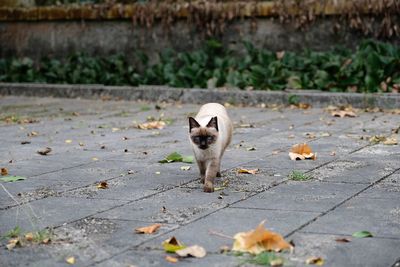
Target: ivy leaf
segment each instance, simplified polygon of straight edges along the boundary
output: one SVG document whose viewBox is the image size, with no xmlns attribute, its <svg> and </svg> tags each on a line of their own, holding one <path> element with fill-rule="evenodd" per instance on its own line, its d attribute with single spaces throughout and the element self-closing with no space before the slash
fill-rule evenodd
<svg viewBox="0 0 400 267">
<path fill-rule="evenodd" d="M 4 176 L 6 177 L 1 177 L 0 180 L 6 182 L 13 182 L 21 180 L 25 180 L 26 178 L 27 177 L 17 176 Z"/>
<path fill-rule="evenodd" d="M 177 162 L 181 162 L 183 159 L 182 155 L 178 154 L 180 153 L 174 152 L 165 157 L 165 159 L 159 161 L 159 163 L 166 163 Z"/>
<path fill-rule="evenodd" d="M 193 163 L 194 159 L 194 157 L 192 156 L 183 156 L 182 161 L 182 162 L 187 163 Z"/>
<path fill-rule="evenodd" d="M 368 231 L 359 231 L 352 234 L 353 237 L 362 238 L 373 237 L 372 233 L 371 233 Z"/>
</svg>

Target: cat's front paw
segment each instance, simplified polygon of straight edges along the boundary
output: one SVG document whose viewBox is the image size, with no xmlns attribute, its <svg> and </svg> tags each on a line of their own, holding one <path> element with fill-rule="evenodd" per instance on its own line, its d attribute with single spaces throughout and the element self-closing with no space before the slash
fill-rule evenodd
<svg viewBox="0 0 400 267">
<path fill-rule="evenodd" d="M 214 192 L 214 188 L 213 183 L 207 182 L 206 180 L 204 187 L 204 192 L 210 193 Z"/>
</svg>

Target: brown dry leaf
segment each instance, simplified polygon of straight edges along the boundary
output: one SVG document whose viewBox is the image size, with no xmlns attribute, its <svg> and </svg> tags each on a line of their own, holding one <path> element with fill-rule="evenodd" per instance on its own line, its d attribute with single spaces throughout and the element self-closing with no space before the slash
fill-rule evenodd
<svg viewBox="0 0 400 267">
<path fill-rule="evenodd" d="M 311 257 L 306 260 L 306 264 L 321 266 L 324 265 L 324 259 L 323 259 L 320 257 Z"/>
<path fill-rule="evenodd" d="M 6 246 L 8 250 L 11 250 L 16 247 L 19 246 L 19 247 L 22 246 L 21 240 L 18 238 L 13 238 L 9 240 L 8 239 L 8 244 Z"/>
<path fill-rule="evenodd" d="M 164 121 L 158 120 L 160 121 L 153 121 L 140 124 L 139 124 L 136 126 L 140 129 L 146 129 L 144 130 L 153 129 L 163 129 L 165 127 L 166 123 Z"/>
<path fill-rule="evenodd" d="M 299 160 L 310 159 L 315 160 L 316 158 L 316 153 L 313 153 L 311 148 L 308 144 L 304 143 L 302 144 L 297 144 L 293 145 L 290 152 L 289 151 L 289 156 L 291 160 Z"/>
<path fill-rule="evenodd" d="M 376 144 L 381 143 L 387 145 L 397 145 L 398 143 L 396 135 L 393 135 L 389 137 L 387 137 L 383 135 L 375 135 L 371 137 L 370 136 L 369 140 L 371 143 Z"/>
<path fill-rule="evenodd" d="M 1 175 L 3 176 L 8 175 L 8 171 L 7 168 L 1 168 Z"/>
<path fill-rule="evenodd" d="M 393 136 L 387 137 L 385 141 L 383 141 L 383 144 L 388 145 L 396 145 L 398 144 L 397 137 L 395 135 L 391 135 Z"/>
<path fill-rule="evenodd" d="M 237 170 L 237 173 L 248 174 L 253 174 L 253 175 L 257 173 L 259 170 L 260 169 L 245 169 L 241 168 Z"/>
<path fill-rule="evenodd" d="M 33 131 L 29 133 L 26 135 L 29 137 L 37 136 L 39 134 L 35 131 Z"/>
<path fill-rule="evenodd" d="M 45 149 L 37 151 L 38 154 L 42 155 L 46 155 L 52 151 L 53 150 L 49 147 L 46 147 Z"/>
<path fill-rule="evenodd" d="M 301 102 L 297 104 L 297 107 L 300 109 L 307 109 L 311 108 L 311 105 L 307 103 L 301 103 Z"/>
<path fill-rule="evenodd" d="M 265 251 L 274 251 L 278 252 L 284 250 L 293 248 L 289 243 L 285 241 L 281 235 L 265 229 L 264 224 L 265 220 L 258 225 L 256 229 L 247 232 L 243 232 L 237 233 L 234 237 L 234 242 L 232 250 L 234 251 L 247 252 L 253 254 L 258 254 Z"/>
<path fill-rule="evenodd" d="M 107 189 L 108 187 L 108 183 L 105 181 L 100 182 L 99 185 L 98 183 L 96 187 L 99 189 Z"/>
<path fill-rule="evenodd" d="M 198 258 L 202 258 L 206 256 L 206 251 L 203 247 L 196 245 L 194 245 L 183 249 L 177 250 L 175 253 L 181 257 L 189 257 L 189 256 Z"/>
<path fill-rule="evenodd" d="M 331 112 L 331 115 L 335 117 L 341 117 L 339 118 L 348 117 L 356 117 L 356 115 L 353 111 L 349 111 L 342 110 L 338 111 L 335 111 Z"/>
<path fill-rule="evenodd" d="M 156 232 L 161 226 L 161 224 L 154 224 L 149 226 L 137 228 L 135 230 L 136 233 L 143 234 L 152 234 Z"/>
<path fill-rule="evenodd" d="M 165 258 L 165 260 L 171 263 L 177 263 L 179 261 L 178 258 L 167 255 Z"/>
<path fill-rule="evenodd" d="M 69 257 L 64 260 L 67 262 L 67 263 L 73 265 L 71 264 L 75 264 L 75 258 L 73 257 Z"/>
<path fill-rule="evenodd" d="M 31 232 L 25 234 L 25 239 L 28 241 L 32 241 L 34 237 L 33 233 Z"/>
</svg>

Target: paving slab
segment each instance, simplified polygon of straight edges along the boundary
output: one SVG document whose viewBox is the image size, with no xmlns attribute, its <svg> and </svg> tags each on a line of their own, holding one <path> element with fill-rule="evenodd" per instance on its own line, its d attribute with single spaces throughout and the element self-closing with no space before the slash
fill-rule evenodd
<svg viewBox="0 0 400 267">
<path fill-rule="evenodd" d="M 372 112 L 358 109 L 356 118 L 338 118 L 321 108 L 301 109 L 283 106 L 271 108 L 226 105 L 235 127 L 233 139 L 222 160 L 222 177 L 215 180 L 216 192 L 209 194 L 203 192 L 196 164 L 181 163 L 162 164 L 158 161 L 175 151 L 183 155 L 193 155 L 188 138 L 187 117 L 195 115 L 200 105 L 175 103 L 132 101 L 108 101 L 50 98 L 8 97 L 0 97 L 0 167 L 7 168 L 10 174 L 25 176 L 26 180 L 15 182 L 0 182 L 0 236 L 18 225 L 27 231 L 53 227 L 53 241 L 47 245 L 30 244 L 8 251 L 5 247 L 7 239 L 0 240 L 0 257 L 7 266 L 67 266 L 65 259 L 71 256 L 76 258 L 76 266 L 170 266 L 254 266 L 244 262 L 250 255 L 238 257 L 218 253 L 221 245 L 232 245 L 231 237 L 238 232 L 249 231 L 266 219 L 266 227 L 281 234 L 296 245 L 294 254 L 284 254 L 286 266 L 303 266 L 305 259 L 311 256 L 323 256 L 327 266 L 389 266 L 397 261 L 400 236 L 399 228 L 399 173 L 400 151 L 398 145 L 371 144 L 368 138 L 373 135 L 392 135 L 400 124 L 400 116 L 386 111 Z M 187 244 L 203 245 L 209 254 L 203 259 L 181 259 L 178 264 L 167 263 L 160 245 L 162 241 L 173 235 Z M 291 161 L 287 155 L 292 145 L 307 142 L 317 154 L 316 161 Z M 160 118 L 169 122 L 164 129 L 140 130 L 136 124 Z M 161 229 L 153 235 L 133 234 L 133 228 L 161 222 Z M 294 170 L 304 172 L 314 177 L 308 181 L 290 181 L 289 174 Z M 349 236 L 359 230 L 370 230 L 375 236 L 369 239 L 354 239 Z M 19 119 L 33 119 L 33 123 L 6 121 L 7 115 Z M 37 155 L 37 150 L 51 146 L 52 152 L 47 156 Z M 238 174 L 239 168 L 258 169 L 256 174 Z M 352 242 L 344 244 L 334 241 L 335 237 L 350 237 Z M 107 181 L 108 189 L 98 189 L 97 183 Z M 383 252 L 373 253 L 382 247 L 389 247 Z M 181 166 L 190 166 L 189 170 L 182 170 Z M 33 130 L 39 134 L 28 136 Z M 31 141 L 23 145 L 21 141 Z"/>
</svg>

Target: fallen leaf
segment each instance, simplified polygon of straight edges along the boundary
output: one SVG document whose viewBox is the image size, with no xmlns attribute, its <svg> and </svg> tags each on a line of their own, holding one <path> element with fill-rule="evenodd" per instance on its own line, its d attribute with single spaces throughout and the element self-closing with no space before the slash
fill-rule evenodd
<svg viewBox="0 0 400 267">
<path fill-rule="evenodd" d="M 120 130 L 119 128 L 112 128 L 112 132 L 116 132 Z"/>
<path fill-rule="evenodd" d="M 135 230 L 136 233 L 143 234 L 151 234 L 156 232 L 161 226 L 161 224 L 154 224 L 149 226 L 137 228 Z"/>
<path fill-rule="evenodd" d="M 8 172 L 7 168 L 1 168 L 1 175 L 4 176 L 8 175 Z"/>
<path fill-rule="evenodd" d="M 95 157 L 93 157 L 92 160 L 94 161 L 98 161 L 99 159 Z"/>
<path fill-rule="evenodd" d="M 8 239 L 8 244 L 6 246 L 8 250 L 12 250 L 13 248 L 22 246 L 22 244 L 20 238 L 13 238 L 9 240 Z"/>
<path fill-rule="evenodd" d="M 160 175 L 162 173 L 160 171 L 156 171 L 155 174 Z"/>
<path fill-rule="evenodd" d="M 335 156 L 336 155 L 336 151 L 331 151 L 330 154 L 331 156 Z"/>
<path fill-rule="evenodd" d="M 38 154 L 42 155 L 46 155 L 52 151 L 53 150 L 49 147 L 46 147 L 45 149 L 37 151 Z"/>
<path fill-rule="evenodd" d="M 84 143 L 80 142 L 79 141 L 79 146 L 84 146 Z"/>
<path fill-rule="evenodd" d="M 289 243 L 285 241 L 281 235 L 265 229 L 264 224 L 265 220 L 258 225 L 256 229 L 247 232 L 243 232 L 237 233 L 234 237 L 234 242 L 232 250 L 234 251 L 247 252 L 253 254 L 258 254 L 265 251 L 274 251 L 278 252 L 282 250 L 291 249 L 293 248 Z"/>
<path fill-rule="evenodd" d="M 293 145 L 290 152 L 289 151 L 289 156 L 291 160 L 299 160 L 310 159 L 315 160 L 316 158 L 316 154 L 313 153 L 310 146 L 308 144 L 304 143 L 302 144 L 297 144 Z"/>
<path fill-rule="evenodd" d="M 187 171 L 191 169 L 191 166 L 181 166 L 180 169 L 184 171 Z"/>
<path fill-rule="evenodd" d="M 394 135 L 390 137 L 385 138 L 387 139 L 382 143 L 385 145 L 396 145 L 398 144 L 397 137 Z"/>
<path fill-rule="evenodd" d="M 128 170 L 128 174 L 134 174 L 135 173 L 134 170 Z"/>
<path fill-rule="evenodd" d="M 108 187 L 108 183 L 105 181 L 100 182 L 99 185 L 98 183 L 96 187 L 99 189 L 107 189 Z"/>
<path fill-rule="evenodd" d="M 334 240 L 337 242 L 346 243 L 351 242 L 351 240 L 347 238 L 338 238 Z"/>
<path fill-rule="evenodd" d="M 311 108 L 311 105 L 307 103 L 303 103 L 301 102 L 296 105 L 299 109 L 307 109 Z"/>
<path fill-rule="evenodd" d="M 238 173 L 249 174 L 253 174 L 253 175 L 257 173 L 259 170 L 260 169 L 245 169 L 241 168 L 237 170 Z"/>
<path fill-rule="evenodd" d="M 341 110 L 339 111 L 335 111 L 331 112 L 331 115 L 335 117 L 341 117 L 339 118 L 350 117 L 356 117 L 356 114 L 354 112 L 350 111 L 345 111 Z"/>
<path fill-rule="evenodd" d="M 72 141 L 71 139 L 67 139 L 66 141 L 65 139 L 65 143 L 69 144 L 73 142 Z"/>
<path fill-rule="evenodd" d="M 192 245 L 194 246 L 187 247 L 183 249 L 177 250 L 175 253 L 181 257 L 189 257 L 189 256 L 197 258 L 202 258 L 206 256 L 206 251 L 203 247 L 196 245 Z"/>
<path fill-rule="evenodd" d="M 182 162 L 187 163 L 193 163 L 194 159 L 194 157 L 192 156 L 183 156 L 182 158 Z"/>
<path fill-rule="evenodd" d="M 306 133 L 305 136 L 306 138 L 311 139 L 315 139 L 316 137 L 315 133 Z"/>
<path fill-rule="evenodd" d="M 283 258 L 279 257 L 273 252 L 263 252 L 248 260 L 245 261 L 252 264 L 254 264 L 268 266 L 273 266 L 278 267 L 276 266 L 281 266 L 285 263 L 284 262 Z"/>
<path fill-rule="evenodd" d="M 225 246 L 221 246 L 219 249 L 219 251 L 221 254 L 226 253 L 231 251 L 231 248 L 229 246 L 223 245 Z"/>
<path fill-rule="evenodd" d="M 68 262 L 66 263 L 73 265 L 71 264 L 75 264 L 75 258 L 73 257 L 68 257 L 68 259 L 67 257 L 65 261 Z"/>
<path fill-rule="evenodd" d="M 27 177 L 15 176 L 4 176 L 6 177 L 1 177 L 0 180 L 2 181 L 9 182 L 13 182 L 21 180 L 25 180 L 26 178 Z"/>
<path fill-rule="evenodd" d="M 165 127 L 166 123 L 164 121 L 158 120 L 160 121 L 153 121 L 140 124 L 139 124 L 136 126 L 140 129 L 148 130 L 149 129 L 163 129 Z"/>
<path fill-rule="evenodd" d="M 352 236 L 358 238 L 362 238 L 373 237 L 372 233 L 371 233 L 368 231 L 359 231 L 354 233 L 353 232 Z"/>
<path fill-rule="evenodd" d="M 32 241 L 34 237 L 33 233 L 31 232 L 25 234 L 25 239 L 28 241 Z"/>
<path fill-rule="evenodd" d="M 306 264 L 321 266 L 324 264 L 324 259 L 323 259 L 320 257 L 311 257 L 306 260 Z"/>
<path fill-rule="evenodd" d="M 72 112 L 72 114 L 70 115 L 75 116 L 79 116 L 81 115 L 77 112 Z"/>
<path fill-rule="evenodd" d="M 256 147 L 250 147 L 245 150 L 249 151 L 255 151 L 256 149 Z"/>
<path fill-rule="evenodd" d="M 29 144 L 32 142 L 28 141 L 21 141 L 21 145 Z"/>
<path fill-rule="evenodd" d="M 177 240 L 175 237 L 171 237 L 170 239 L 165 240 L 162 244 L 163 247 L 165 251 L 170 253 L 174 253 L 178 250 L 186 248 L 186 246 Z"/>
<path fill-rule="evenodd" d="M 175 263 L 179 261 L 178 260 L 176 257 L 174 257 L 167 255 L 165 258 L 165 260 L 171 263 Z"/>
<path fill-rule="evenodd" d="M 34 131 L 32 131 L 26 135 L 29 137 L 37 136 L 38 134 L 38 132 Z"/>
</svg>

